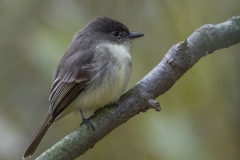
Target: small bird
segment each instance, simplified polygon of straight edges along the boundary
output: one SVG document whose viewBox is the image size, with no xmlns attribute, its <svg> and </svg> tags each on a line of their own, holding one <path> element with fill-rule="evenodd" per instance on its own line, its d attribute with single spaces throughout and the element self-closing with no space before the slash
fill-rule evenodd
<svg viewBox="0 0 240 160">
<path fill-rule="evenodd" d="M 87 122 L 87 119 L 98 109 L 106 105 L 118 100 L 125 90 L 130 78 L 132 65 L 130 52 L 131 46 L 131 41 L 136 38 L 144 36 L 143 34 L 136 32 L 130 32 L 126 26 L 115 20 L 105 17 L 98 17 L 92 21 L 86 26 L 76 33 L 71 44 L 62 58 L 54 74 L 54 79 L 49 98 L 49 110 L 36 131 L 31 140 L 29 145 L 23 155 L 23 160 L 33 154 L 52 123 L 60 119 L 71 112 L 76 111 L 81 113 L 83 122 Z"/>
</svg>

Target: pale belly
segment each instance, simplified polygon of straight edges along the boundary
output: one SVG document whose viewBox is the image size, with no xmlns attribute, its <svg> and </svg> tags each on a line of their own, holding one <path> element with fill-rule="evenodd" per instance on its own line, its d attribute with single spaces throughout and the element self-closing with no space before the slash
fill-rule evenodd
<svg viewBox="0 0 240 160">
<path fill-rule="evenodd" d="M 122 64 L 121 68 L 117 67 L 113 70 L 108 72 L 106 77 L 105 75 L 100 84 L 94 84 L 90 86 L 81 93 L 80 94 L 77 98 L 74 105 L 75 109 L 76 110 L 77 110 L 81 109 L 85 117 L 86 118 L 87 118 L 93 114 L 96 109 L 103 107 L 106 105 L 119 99 L 120 96 L 122 95 L 126 88 L 131 74 L 131 67 L 130 65 L 126 63 L 127 64 Z"/>
</svg>

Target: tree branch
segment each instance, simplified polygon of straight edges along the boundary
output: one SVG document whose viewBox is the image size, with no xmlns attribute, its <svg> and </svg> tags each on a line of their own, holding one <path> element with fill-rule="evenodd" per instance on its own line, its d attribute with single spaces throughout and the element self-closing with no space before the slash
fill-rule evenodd
<svg viewBox="0 0 240 160">
<path fill-rule="evenodd" d="M 91 148 L 101 139 L 120 125 L 127 121 L 132 117 L 141 112 L 144 112 L 151 108 L 153 108 L 160 112 L 160 105 L 154 100 L 159 96 L 169 90 L 178 79 L 202 57 L 212 53 L 216 50 L 224 48 L 240 43 L 240 16 L 236 16 L 223 23 L 215 25 L 207 24 L 198 29 L 188 38 L 183 42 L 178 43 L 172 46 L 161 62 L 149 73 L 132 88 L 121 97 L 118 103 L 110 105 L 96 112 L 91 118 L 91 123 L 94 125 L 95 131 L 85 125 L 81 125 L 75 130 L 39 156 L 36 160 L 71 160 L 77 158 Z"/>
</svg>

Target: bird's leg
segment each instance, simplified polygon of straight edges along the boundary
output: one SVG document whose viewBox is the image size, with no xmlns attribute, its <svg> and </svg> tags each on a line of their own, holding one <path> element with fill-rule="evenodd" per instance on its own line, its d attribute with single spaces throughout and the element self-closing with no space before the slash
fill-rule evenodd
<svg viewBox="0 0 240 160">
<path fill-rule="evenodd" d="M 85 118 L 81 109 L 80 108 L 80 112 L 82 119 L 82 123 L 80 125 L 84 124 L 88 126 L 90 125 L 93 131 L 95 130 L 93 125 L 90 121 L 90 120 Z"/>
</svg>

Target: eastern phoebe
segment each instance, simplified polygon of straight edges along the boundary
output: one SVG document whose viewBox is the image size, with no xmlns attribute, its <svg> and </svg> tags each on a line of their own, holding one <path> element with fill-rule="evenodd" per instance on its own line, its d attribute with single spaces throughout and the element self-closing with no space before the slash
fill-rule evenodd
<svg viewBox="0 0 240 160">
<path fill-rule="evenodd" d="M 28 147 L 23 155 L 23 159 L 33 154 L 47 131 L 53 122 L 58 120 L 73 111 L 78 111 L 80 110 L 83 121 L 94 113 L 95 110 L 119 99 L 119 98 L 125 90 L 131 75 L 131 54 L 130 56 L 131 40 L 145 35 L 135 32 L 129 32 L 129 30 L 126 26 L 119 22 L 106 17 L 99 17 L 92 21 L 85 27 L 76 33 L 71 44 L 61 60 L 54 74 L 54 81 L 51 88 L 51 92 L 49 98 L 50 103 L 48 111 L 37 130 L 33 136 Z"/>
</svg>

